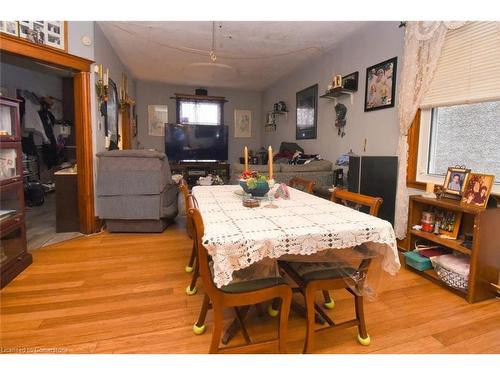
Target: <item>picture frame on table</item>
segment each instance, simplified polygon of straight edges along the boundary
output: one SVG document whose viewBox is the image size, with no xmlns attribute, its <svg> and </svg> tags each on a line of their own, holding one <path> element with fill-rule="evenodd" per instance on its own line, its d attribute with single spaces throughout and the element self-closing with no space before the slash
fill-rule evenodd
<svg viewBox="0 0 500 375">
<path fill-rule="evenodd" d="M 364 110 L 365 112 L 383 109 L 393 107 L 395 103 L 396 87 L 397 57 L 395 57 L 369 67 L 366 70 L 365 93 Z"/>
<path fill-rule="evenodd" d="M 17 21 L 0 21 L 0 32 L 10 35 L 15 36 L 19 36 L 19 26 Z"/>
<path fill-rule="evenodd" d="M 469 173 L 470 173 L 470 169 L 466 169 L 465 167 L 461 166 L 456 166 L 454 167 L 449 167 L 447 171 L 443 185 L 443 193 L 447 196 L 453 198 L 460 199 L 463 193 L 465 186 L 465 182 Z"/>
<path fill-rule="evenodd" d="M 315 84 L 296 93 L 296 140 L 307 139 L 316 139 L 317 135 L 317 116 L 318 94 L 318 84 Z"/>
<path fill-rule="evenodd" d="M 493 184 L 495 180 L 495 175 L 473 173 L 469 173 L 466 180 L 462 196 L 461 203 L 462 206 L 480 208 L 486 208 Z"/>
</svg>

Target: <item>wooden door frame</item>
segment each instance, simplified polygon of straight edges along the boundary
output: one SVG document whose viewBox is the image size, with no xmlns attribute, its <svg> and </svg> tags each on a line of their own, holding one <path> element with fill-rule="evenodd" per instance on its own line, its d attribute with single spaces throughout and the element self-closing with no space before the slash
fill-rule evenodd
<svg viewBox="0 0 500 375">
<path fill-rule="evenodd" d="M 64 51 L 32 43 L 26 40 L 0 33 L 0 53 L 7 53 L 29 58 L 72 70 L 76 73 L 73 78 L 74 88 L 76 153 L 77 163 L 78 201 L 79 209 L 80 231 L 85 234 L 93 233 L 98 229 L 96 225 L 94 205 L 93 161 L 92 138 L 91 103 L 90 70 L 93 61 L 69 54 Z"/>
</svg>

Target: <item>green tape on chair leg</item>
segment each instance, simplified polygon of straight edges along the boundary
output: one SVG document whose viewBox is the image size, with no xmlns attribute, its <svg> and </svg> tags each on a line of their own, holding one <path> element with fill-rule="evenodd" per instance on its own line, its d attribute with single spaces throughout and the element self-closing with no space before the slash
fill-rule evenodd
<svg viewBox="0 0 500 375">
<path fill-rule="evenodd" d="M 357 338 L 359 343 L 362 345 L 366 346 L 370 345 L 371 341 L 370 337 L 367 333 L 367 337 L 365 338 L 363 338 L 358 334 Z"/>
<path fill-rule="evenodd" d="M 272 317 L 274 317 L 278 316 L 279 312 L 279 309 L 273 309 L 272 304 L 268 306 L 268 315 Z"/>
<path fill-rule="evenodd" d="M 196 335 L 200 335 L 204 333 L 206 329 L 206 325 L 205 324 L 200 327 L 195 324 L 193 326 L 193 331 Z"/>
<path fill-rule="evenodd" d="M 192 295 L 196 294 L 197 290 L 196 286 L 192 289 L 191 290 L 190 285 L 187 286 L 185 291 L 187 295 Z"/>
<path fill-rule="evenodd" d="M 193 267 L 189 266 L 186 266 L 185 268 L 185 272 L 187 273 L 191 273 L 193 271 Z"/>
<path fill-rule="evenodd" d="M 324 304 L 325 308 L 329 309 L 333 309 L 335 305 L 335 303 L 333 299 L 331 299 L 330 302 L 325 302 Z"/>
</svg>

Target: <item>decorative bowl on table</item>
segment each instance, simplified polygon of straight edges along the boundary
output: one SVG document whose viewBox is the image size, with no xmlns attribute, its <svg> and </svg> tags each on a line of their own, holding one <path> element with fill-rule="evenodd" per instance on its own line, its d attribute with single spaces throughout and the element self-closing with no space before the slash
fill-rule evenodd
<svg viewBox="0 0 500 375">
<path fill-rule="evenodd" d="M 252 196 L 261 197 L 265 196 L 265 195 L 269 190 L 269 186 L 267 182 L 268 181 L 257 181 L 254 186 L 253 184 L 248 185 L 247 181 L 241 180 L 240 180 L 239 184 L 245 192 L 252 195 Z"/>
<path fill-rule="evenodd" d="M 262 175 L 255 171 L 244 171 L 240 178 L 239 184 L 245 192 L 245 193 L 250 194 L 255 197 L 264 197 L 266 193 L 270 190 L 268 182 L 266 176 Z"/>
</svg>

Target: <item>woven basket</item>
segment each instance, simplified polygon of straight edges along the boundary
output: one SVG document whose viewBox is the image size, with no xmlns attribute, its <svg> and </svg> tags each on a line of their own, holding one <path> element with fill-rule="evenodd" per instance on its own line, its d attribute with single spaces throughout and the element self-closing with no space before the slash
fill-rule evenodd
<svg viewBox="0 0 500 375">
<path fill-rule="evenodd" d="M 433 263 L 434 269 L 442 281 L 450 287 L 463 290 L 467 290 L 468 286 L 468 277 L 464 276 L 460 274 L 450 270 L 440 265 L 441 264 Z"/>
</svg>

